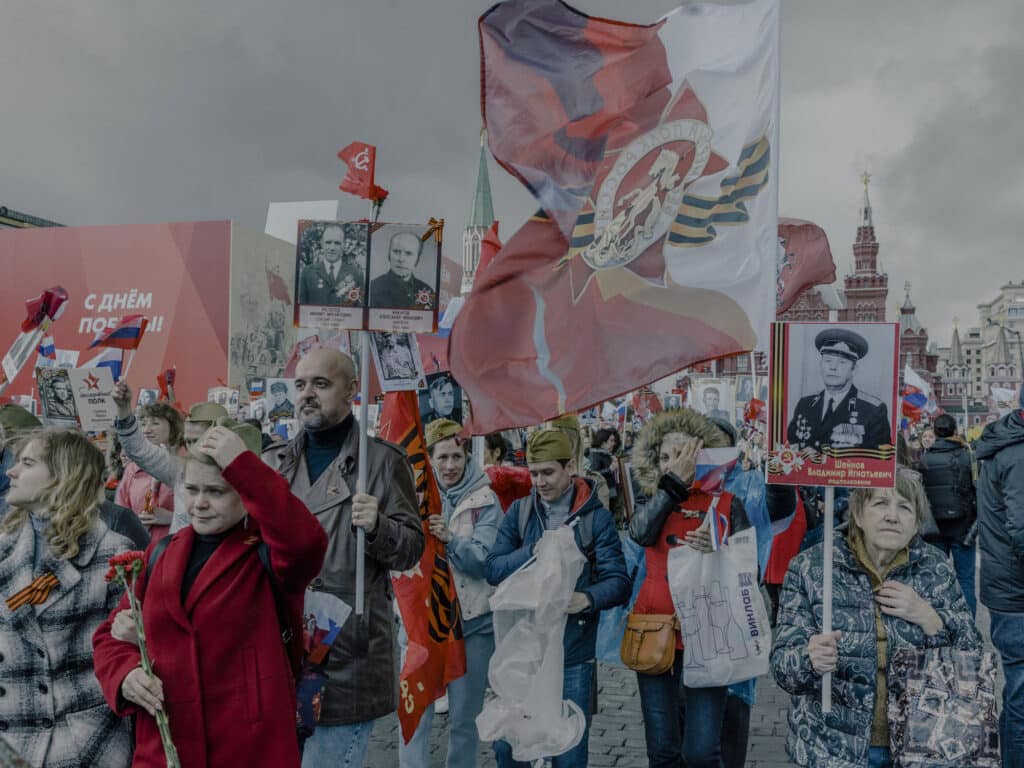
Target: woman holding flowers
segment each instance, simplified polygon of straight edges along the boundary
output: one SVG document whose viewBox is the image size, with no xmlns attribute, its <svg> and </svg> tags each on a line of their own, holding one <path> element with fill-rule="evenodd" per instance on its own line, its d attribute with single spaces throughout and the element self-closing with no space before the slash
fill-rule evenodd
<svg viewBox="0 0 1024 768">
<path fill-rule="evenodd" d="M 135 768 L 162 768 L 167 764 L 156 713 L 164 711 L 182 768 L 217 768 L 221 766 L 300 768 L 296 728 L 295 680 L 282 634 L 278 606 L 283 605 L 291 626 L 299 625 L 305 588 L 319 572 L 328 541 L 322 527 L 280 476 L 260 461 L 260 432 L 249 425 L 228 423 L 209 429 L 188 454 L 182 488 L 191 525 L 172 536 L 152 567 L 146 567 L 133 583 L 135 601 L 126 597 L 94 635 L 96 673 L 109 705 L 119 714 L 137 714 Z M 145 637 L 134 636 L 127 613 L 130 602 L 140 603 Z M 154 674 L 144 670 L 139 640 L 145 640 Z M 155 543 L 146 552 L 146 562 L 152 559 Z"/>
<path fill-rule="evenodd" d="M 121 593 L 104 579 L 110 557 L 132 546 L 130 540 L 111 531 L 97 515 L 105 477 L 104 455 L 79 431 L 44 431 L 29 438 L 18 450 L 16 464 L 6 472 L 10 480 L 7 500 L 11 508 L 0 526 L 0 686 L 0 736 L 31 765 L 40 768 L 124 768 L 131 763 L 130 737 L 126 723 L 108 708 L 93 673 L 91 637 L 117 603 Z"/>
</svg>

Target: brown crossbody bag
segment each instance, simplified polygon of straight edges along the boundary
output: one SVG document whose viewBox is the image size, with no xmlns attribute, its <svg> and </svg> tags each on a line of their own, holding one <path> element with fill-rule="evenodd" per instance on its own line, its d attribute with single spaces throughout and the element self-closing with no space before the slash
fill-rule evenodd
<svg viewBox="0 0 1024 768">
<path fill-rule="evenodd" d="M 620 655 L 624 665 L 641 674 L 658 675 L 671 669 L 674 661 L 676 646 L 675 634 L 680 626 L 676 615 L 642 614 L 631 612 L 627 618 L 627 623 L 620 649 Z"/>
</svg>

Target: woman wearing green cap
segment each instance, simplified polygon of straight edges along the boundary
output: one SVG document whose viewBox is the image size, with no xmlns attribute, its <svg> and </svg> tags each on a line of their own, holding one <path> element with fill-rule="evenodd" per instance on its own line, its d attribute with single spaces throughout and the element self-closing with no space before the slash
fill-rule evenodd
<svg viewBox="0 0 1024 768">
<path fill-rule="evenodd" d="M 469 455 L 466 442 L 458 436 L 463 426 L 451 420 L 440 419 L 427 424 L 425 431 L 426 444 L 442 499 L 443 513 L 429 518 L 430 532 L 444 544 L 460 605 L 467 666 L 466 674 L 448 684 L 449 712 L 449 740 L 446 763 L 448 768 L 475 768 L 479 739 L 475 721 L 483 706 L 489 662 L 494 650 L 494 637 L 489 599 L 494 590 L 484 579 L 486 558 L 493 546 L 502 514 L 502 508 L 483 469 Z M 430 705 L 408 745 L 400 743 L 400 768 L 430 768 L 430 728 L 435 708 Z"/>
<path fill-rule="evenodd" d="M 135 767 L 163 766 L 164 757 L 154 712 L 165 708 L 182 765 L 300 768 L 296 723 L 295 677 L 289 651 L 282 639 L 282 625 L 286 620 L 293 633 L 300 624 L 305 590 L 320 569 L 327 545 L 326 533 L 316 519 L 290 490 L 286 481 L 259 459 L 260 435 L 254 427 L 230 423 L 207 430 L 187 456 L 182 488 L 191 525 L 148 549 L 144 560 L 151 563 L 156 546 L 163 546 L 162 552 L 137 581 L 134 589 L 141 600 L 146 639 L 156 676 L 151 678 L 141 669 L 139 651 L 130 632 L 123 632 L 127 596 L 93 636 L 96 673 L 109 706 L 119 715 L 136 715 Z"/>
</svg>

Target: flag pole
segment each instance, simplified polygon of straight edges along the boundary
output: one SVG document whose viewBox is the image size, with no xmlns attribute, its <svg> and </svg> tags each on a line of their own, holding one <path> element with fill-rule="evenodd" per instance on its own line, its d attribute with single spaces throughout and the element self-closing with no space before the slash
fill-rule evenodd
<svg viewBox="0 0 1024 768">
<path fill-rule="evenodd" d="M 823 569 L 823 597 L 822 620 L 822 634 L 829 634 L 832 630 L 832 598 L 833 576 L 833 544 L 834 518 L 834 488 L 826 485 L 824 504 Z M 821 708 L 823 713 L 830 713 L 832 706 L 832 673 L 828 672 L 822 675 L 822 691 Z"/>
<path fill-rule="evenodd" d="M 359 441 L 359 453 L 357 483 L 357 493 L 366 494 L 368 484 L 368 410 L 370 339 L 368 330 L 359 331 L 360 343 L 360 363 L 359 372 L 360 376 Z M 354 613 L 359 617 L 363 617 L 365 605 L 365 529 L 357 527 L 355 590 L 355 600 Z M 374 206 L 371 200 L 371 220 L 373 216 Z"/>
<path fill-rule="evenodd" d="M 752 349 L 749 353 L 750 366 L 751 370 L 752 389 L 752 398 L 756 398 L 759 391 L 758 388 L 758 383 L 756 361 L 755 354 Z"/>
</svg>

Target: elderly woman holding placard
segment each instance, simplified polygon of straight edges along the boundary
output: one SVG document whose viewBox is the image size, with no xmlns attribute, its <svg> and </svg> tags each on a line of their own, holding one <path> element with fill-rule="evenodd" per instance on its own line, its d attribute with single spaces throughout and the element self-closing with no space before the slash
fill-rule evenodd
<svg viewBox="0 0 1024 768">
<path fill-rule="evenodd" d="M 850 494 L 850 524 L 833 538 L 833 631 L 822 633 L 821 621 L 825 587 L 823 573 L 823 544 L 815 545 L 792 560 L 785 578 L 771 663 L 775 681 L 792 695 L 787 751 L 799 766 L 864 766 L 883 768 L 891 765 L 887 687 L 896 680 L 891 677 L 893 655 L 899 650 L 949 647 L 978 650 L 981 642 L 949 559 L 918 536 L 920 522 L 930 513 L 918 473 L 900 467 L 893 489 L 856 489 Z M 822 676 L 832 672 L 832 709 L 824 714 L 821 705 Z"/>
</svg>

